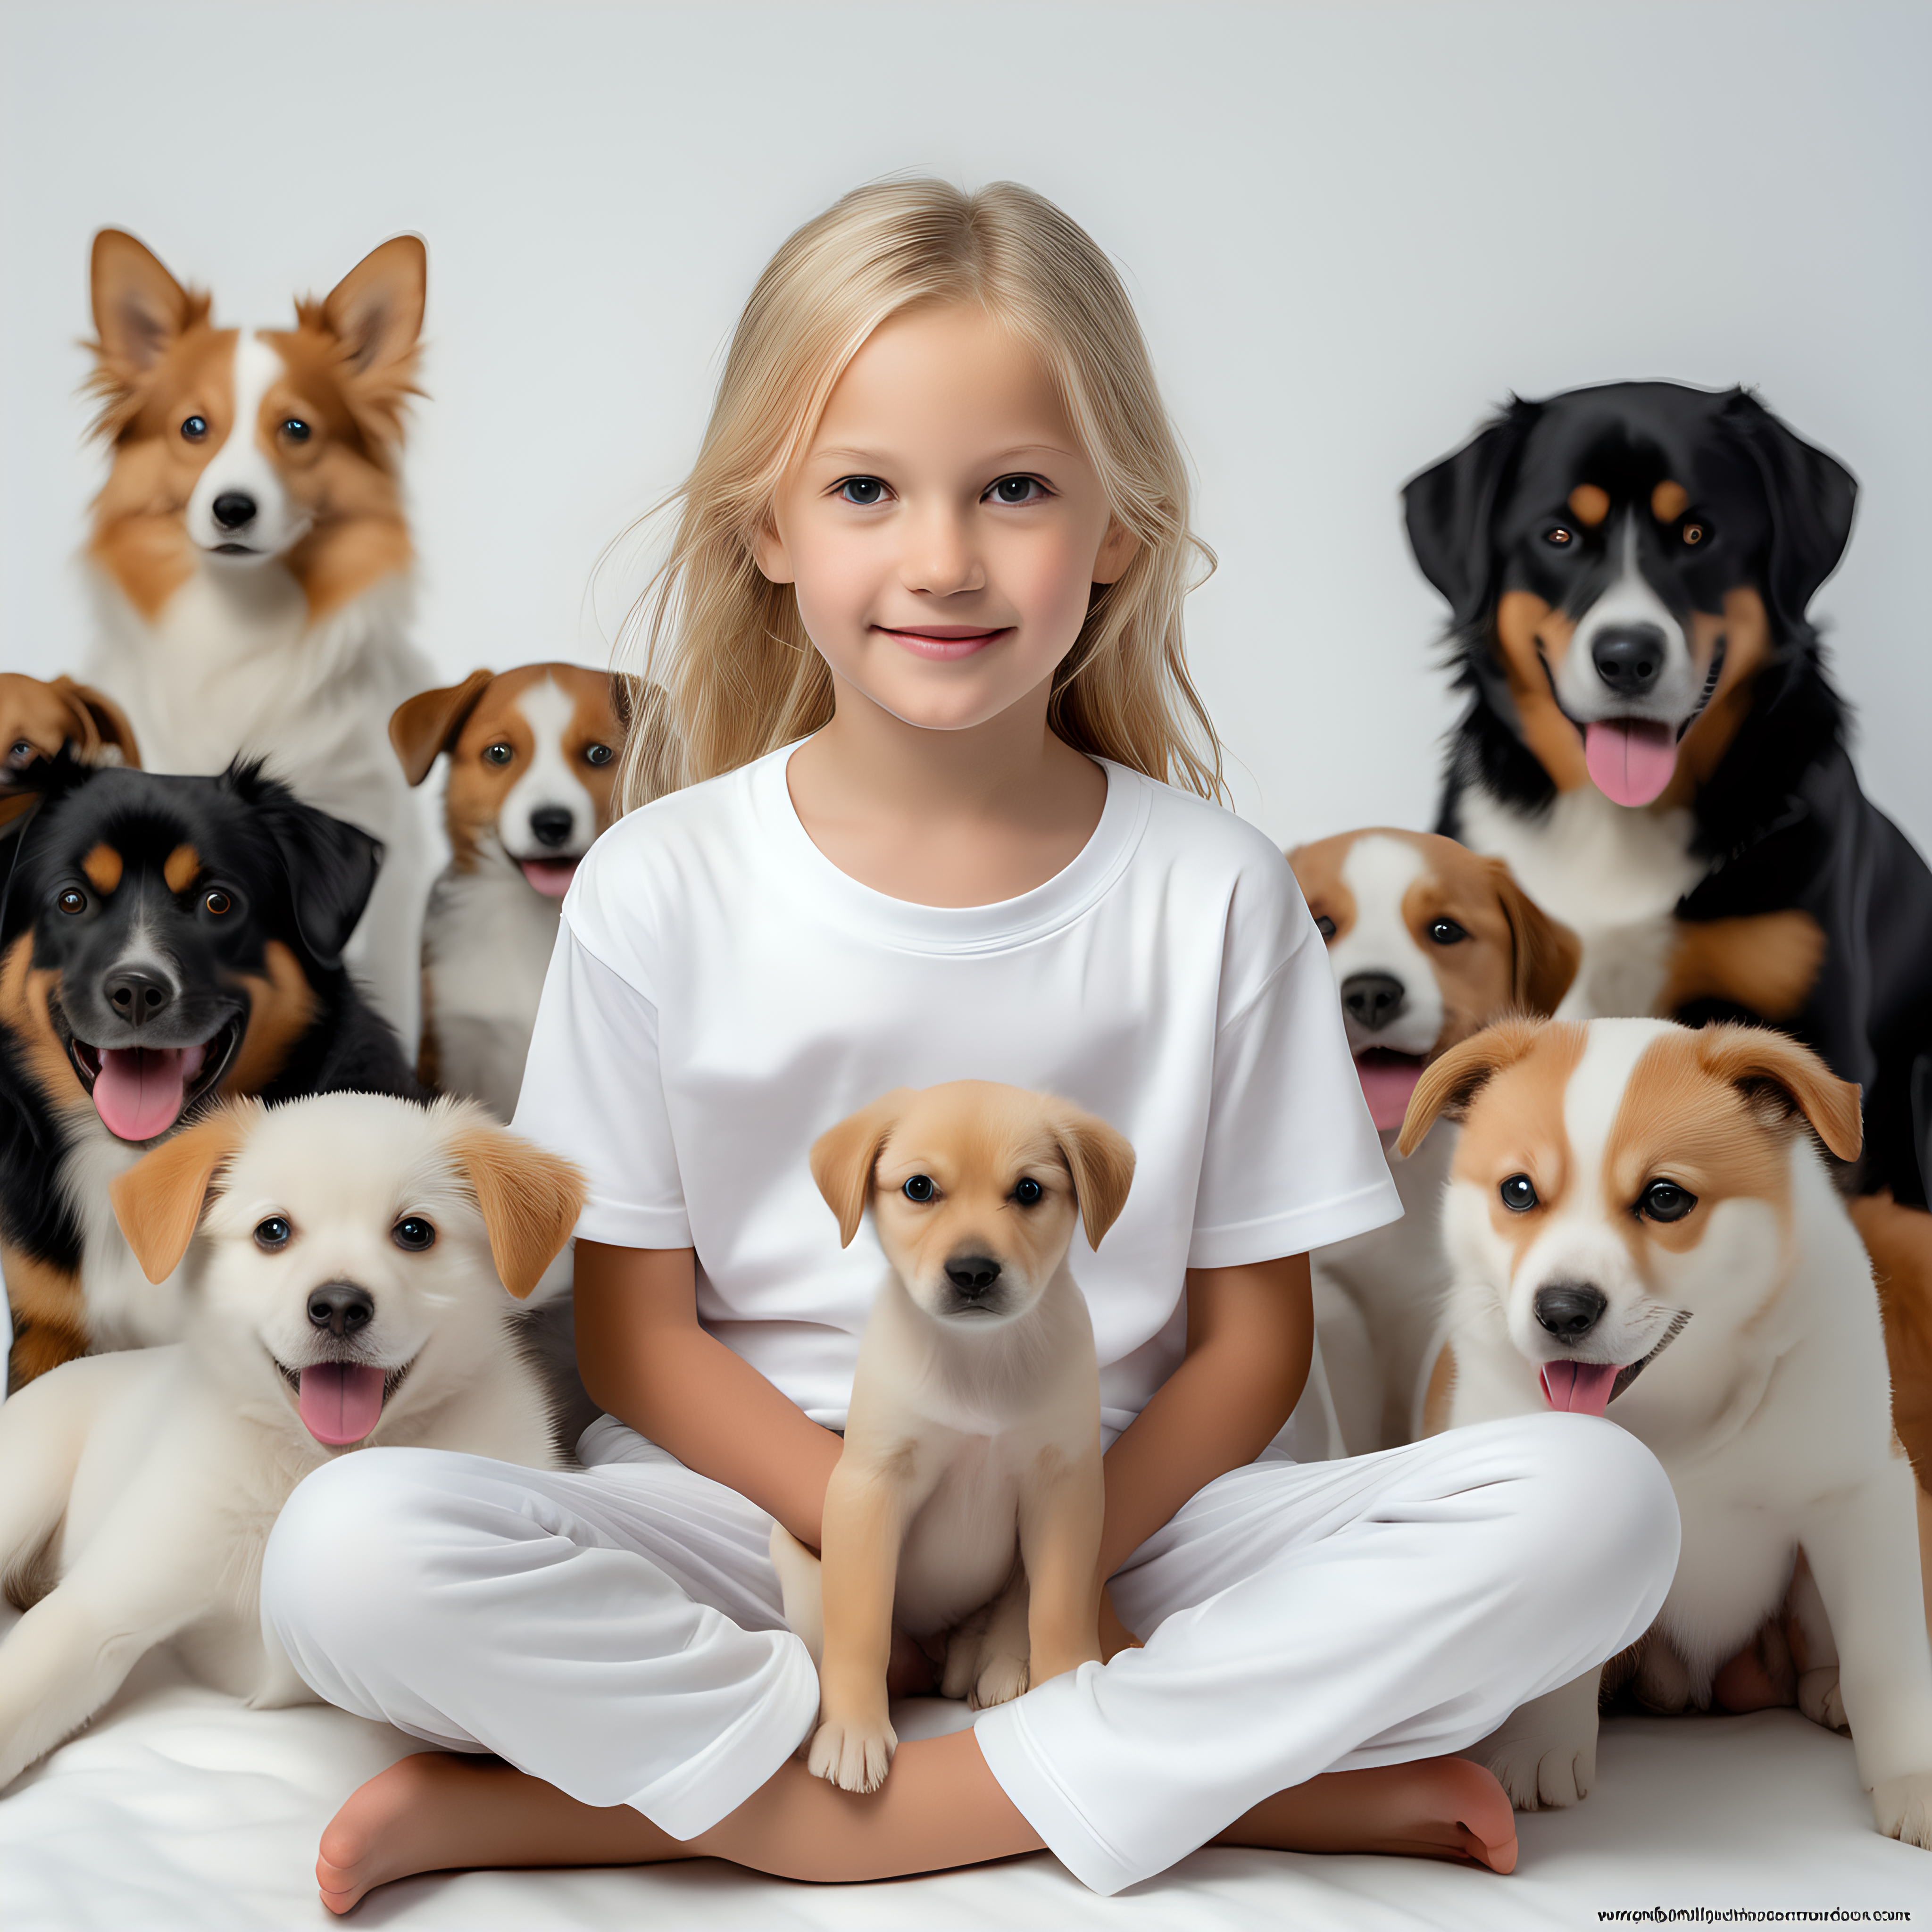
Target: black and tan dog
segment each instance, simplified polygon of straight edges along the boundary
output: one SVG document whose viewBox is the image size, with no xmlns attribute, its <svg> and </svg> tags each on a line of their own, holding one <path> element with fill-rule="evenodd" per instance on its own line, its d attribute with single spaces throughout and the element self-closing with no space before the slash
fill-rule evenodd
<svg viewBox="0 0 1932 1932">
<path fill-rule="evenodd" d="M 1846 749 L 1846 714 L 1827 676 L 1807 606 L 1842 556 L 1851 528 L 1856 484 L 1834 458 L 1804 442 L 1750 395 L 1658 382 L 1612 384 L 1510 406 L 1464 448 L 1412 481 L 1405 494 L 1408 536 L 1420 568 L 1450 602 L 1460 682 L 1472 700 L 1453 739 L 1438 830 L 1508 862 L 1525 890 L 1582 939 L 1582 963 L 1559 1016 L 1756 1018 L 1795 1032 L 1864 1091 L 1865 1152 L 1852 1182 L 1856 1192 L 1924 1206 L 1932 1109 L 1932 874 L 1906 838 L 1863 796 Z"/>
<path fill-rule="evenodd" d="M 182 1313 L 172 1286 L 148 1284 L 114 1221 L 108 1184 L 213 1095 L 280 1099 L 344 1088 L 405 1095 L 419 1094 L 393 1032 L 366 1006 L 341 963 L 342 948 L 366 904 L 381 858 L 377 842 L 311 808 L 247 764 L 215 778 L 170 777 L 82 764 L 64 751 L 22 773 L 40 802 L 0 832 L 0 1252 L 15 1324 L 10 1387 L 89 1349 L 174 1340 Z"/>
</svg>

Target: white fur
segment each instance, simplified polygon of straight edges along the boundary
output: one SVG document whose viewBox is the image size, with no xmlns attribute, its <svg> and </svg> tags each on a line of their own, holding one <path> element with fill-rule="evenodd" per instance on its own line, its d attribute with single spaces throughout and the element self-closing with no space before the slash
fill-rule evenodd
<svg viewBox="0 0 1932 1932">
<path fill-rule="evenodd" d="M 530 764 L 512 788 L 497 816 L 496 830 L 501 842 L 515 858 L 566 860 L 581 856 L 599 831 L 596 802 L 572 770 L 563 742 L 575 714 L 577 700 L 548 677 L 520 692 L 514 702 L 532 730 L 534 748 Z M 572 813 L 572 836 L 560 847 L 547 847 L 538 841 L 531 827 L 532 814 L 546 808 L 560 808 Z"/>
<path fill-rule="evenodd" d="M 261 408 L 268 390 L 286 373 L 282 357 L 255 332 L 238 331 L 232 367 L 234 420 L 230 430 L 211 456 L 190 496 L 185 518 L 189 536 L 203 552 L 219 552 L 226 568 L 240 571 L 260 565 L 293 548 L 312 528 L 312 520 L 287 493 L 262 440 Z M 232 491 L 247 494 L 257 506 L 254 520 L 230 530 L 215 520 L 212 506 L 216 499 Z"/>
<path fill-rule="evenodd" d="M 1553 678 L 1556 696 L 1567 714 L 1580 723 L 1632 717 L 1665 723 L 1675 730 L 1694 715 L 1702 692 L 1705 671 L 1695 661 L 1690 639 L 1640 570 L 1636 525 L 1634 518 L 1625 521 L 1621 538 L 1619 574 L 1580 620 Z M 1593 662 L 1594 641 L 1608 629 L 1634 623 L 1654 625 L 1664 639 L 1664 665 L 1654 685 L 1640 695 L 1616 693 L 1604 683 Z"/>
<path fill-rule="evenodd" d="M 1401 911 L 1404 895 L 1427 868 L 1423 852 L 1408 842 L 1378 835 L 1358 838 L 1344 856 L 1340 876 L 1355 901 L 1355 922 L 1328 947 L 1329 960 L 1338 988 L 1352 975 L 1364 972 L 1388 973 L 1402 982 L 1406 993 L 1395 1017 L 1378 1032 L 1364 1028 L 1344 1012 L 1351 1053 L 1377 1047 L 1406 1054 L 1426 1054 L 1434 1048 L 1442 1030 L 1445 1008 L 1431 960 L 1409 930 Z"/>
</svg>

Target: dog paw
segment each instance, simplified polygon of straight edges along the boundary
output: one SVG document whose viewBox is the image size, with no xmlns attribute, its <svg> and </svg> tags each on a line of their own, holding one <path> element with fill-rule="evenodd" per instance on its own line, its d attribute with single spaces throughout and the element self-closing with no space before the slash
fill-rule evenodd
<svg viewBox="0 0 1932 1932">
<path fill-rule="evenodd" d="M 830 1720 L 821 1724 L 812 1738 L 807 1761 L 808 1772 L 850 1792 L 871 1793 L 884 1784 L 898 1739 L 889 1721 L 875 1724 Z"/>
<path fill-rule="evenodd" d="M 1798 1704 L 1802 1714 L 1815 1723 L 1839 1732 L 1848 1733 L 1850 1730 L 1839 1687 L 1840 1668 L 1835 1664 L 1808 1670 L 1799 1676 L 1798 1687 Z"/>
<path fill-rule="evenodd" d="M 1030 1673 L 1028 1658 L 1005 1654 L 994 1656 L 986 1661 L 974 1684 L 969 1701 L 972 1708 L 982 1710 L 1007 1702 L 1022 1695 L 1028 1688 Z"/>
<path fill-rule="evenodd" d="M 1534 1734 L 1511 1736 L 1505 1730 L 1462 1754 L 1482 1765 L 1497 1778 L 1516 1810 L 1528 1811 L 1570 1807 L 1586 1796 L 1595 1778 L 1596 1750 L 1595 1738 L 1555 1738 Z"/>
<path fill-rule="evenodd" d="M 990 1616 L 989 1606 L 981 1610 L 949 1633 L 945 1664 L 940 1684 L 940 1694 L 947 1699 L 968 1700 L 982 1667 L 982 1654 Z"/>
<path fill-rule="evenodd" d="M 1915 1846 L 1932 1850 L 1932 1772 L 1919 1772 L 1881 1781 L 1870 1794 L 1876 1822 L 1880 1833 Z"/>
</svg>

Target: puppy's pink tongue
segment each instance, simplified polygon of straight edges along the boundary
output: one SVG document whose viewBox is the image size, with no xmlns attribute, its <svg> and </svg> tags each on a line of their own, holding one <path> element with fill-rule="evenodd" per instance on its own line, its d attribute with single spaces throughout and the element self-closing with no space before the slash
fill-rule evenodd
<svg viewBox="0 0 1932 1932">
<path fill-rule="evenodd" d="M 560 898 L 567 892 L 578 862 L 575 859 L 561 861 L 528 860 L 518 862 L 527 882 L 537 891 L 546 896 Z"/>
<path fill-rule="evenodd" d="M 1358 1076 L 1376 1127 L 1381 1131 L 1400 1127 L 1422 1068 L 1419 1060 L 1413 1062 L 1376 1059 L 1365 1054 L 1355 1060 Z"/>
<path fill-rule="evenodd" d="M 124 1141 L 145 1142 L 166 1131 L 180 1117 L 188 1084 L 199 1073 L 205 1056 L 204 1045 L 182 1049 L 128 1048 L 100 1050 L 100 1069 L 94 1082 L 92 1096 L 100 1118 L 112 1134 Z"/>
<path fill-rule="evenodd" d="M 383 1401 L 384 1372 L 379 1367 L 341 1364 L 325 1364 L 304 1368 L 300 1375 L 299 1413 L 304 1426 L 317 1441 L 333 1447 L 358 1442 L 374 1430 L 380 1419 Z"/>
<path fill-rule="evenodd" d="M 1588 724 L 1585 730 L 1586 766 L 1591 778 L 1605 796 L 1619 806 L 1640 806 L 1652 802 L 1665 789 L 1674 772 L 1676 754 L 1675 736 L 1668 725 L 1642 721 L 1621 720 Z"/>
<path fill-rule="evenodd" d="M 1604 1416 L 1620 1365 L 1558 1361 L 1542 1365 L 1541 1381 L 1546 1401 L 1552 1409 Z"/>
</svg>

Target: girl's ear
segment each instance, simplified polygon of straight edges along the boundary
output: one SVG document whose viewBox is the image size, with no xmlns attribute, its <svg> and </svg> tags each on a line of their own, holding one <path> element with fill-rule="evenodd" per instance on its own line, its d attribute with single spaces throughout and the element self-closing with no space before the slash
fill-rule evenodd
<svg viewBox="0 0 1932 1932">
<path fill-rule="evenodd" d="M 519 1300 L 528 1298 L 574 1228 L 587 1193 L 584 1177 L 572 1163 L 499 1126 L 479 1124 L 453 1136 L 448 1146 L 476 1190 L 488 1234 L 493 1262 L 505 1288 Z"/>
<path fill-rule="evenodd" d="M 871 1192 L 873 1172 L 880 1150 L 902 1114 L 911 1090 L 902 1088 L 893 1090 L 826 1132 L 814 1143 L 810 1156 L 811 1172 L 821 1194 L 838 1220 L 842 1248 L 849 1245 L 860 1226 Z"/>
<path fill-rule="evenodd" d="M 1136 1156 L 1131 1144 L 1109 1124 L 1084 1112 L 1070 1111 L 1054 1123 L 1054 1137 L 1070 1170 L 1089 1244 L 1096 1250 L 1125 1206 L 1135 1168 Z"/>
<path fill-rule="evenodd" d="M 260 1108 L 255 1102 L 226 1106 L 152 1150 L 110 1184 L 110 1202 L 124 1235 L 148 1281 L 158 1286 L 175 1272 L 194 1237 L 208 1195 L 218 1172 L 239 1151 Z"/>
<path fill-rule="evenodd" d="M 766 510 L 752 544 L 753 555 L 760 572 L 770 583 L 781 584 L 795 583 L 796 573 L 789 559 L 789 554 L 770 510 Z"/>
<path fill-rule="evenodd" d="M 1120 580 L 1142 548 L 1140 538 L 1116 518 L 1111 518 L 1094 563 L 1090 581 L 1096 584 L 1111 584 Z"/>
</svg>

